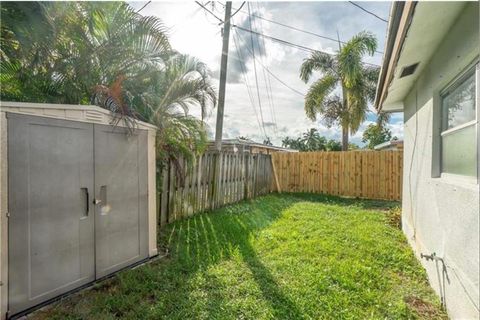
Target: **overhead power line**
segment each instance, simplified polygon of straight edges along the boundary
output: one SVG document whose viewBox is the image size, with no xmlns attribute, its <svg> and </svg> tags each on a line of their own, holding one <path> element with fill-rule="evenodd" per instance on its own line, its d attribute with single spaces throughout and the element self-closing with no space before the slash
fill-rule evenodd
<svg viewBox="0 0 480 320">
<path fill-rule="evenodd" d="M 332 54 L 327 52 L 316 49 L 311 48 L 301 45 L 295 44 L 291 42 L 281 39 L 266 35 L 249 29 L 238 26 L 239 25 L 232 24 L 232 27 L 234 27 L 243 31 L 252 33 L 257 35 L 283 44 L 292 47 L 305 51 L 310 52 L 321 52 L 326 53 L 332 55 Z M 205 10 L 211 14 L 216 18 L 223 23 L 223 21 L 207 8 L 197 1 L 194 1 L 199 5 Z M 364 64 L 376 67 L 380 67 L 379 65 L 371 63 L 365 62 L 364 63 Z M 337 40 L 333 40 L 337 42 L 339 41 Z"/>
<path fill-rule="evenodd" d="M 256 67 L 256 61 L 254 45 L 253 38 L 253 34 L 250 34 L 251 43 L 252 49 L 251 53 L 253 57 L 254 70 L 255 76 L 256 88 L 259 106 L 260 112 L 260 116 L 262 124 L 262 128 L 266 136 L 266 131 L 264 125 L 264 121 L 262 107 L 261 103 L 260 92 L 258 83 L 258 79 Z M 249 16 L 249 20 L 250 28 L 252 28 L 252 24 L 250 14 Z M 248 10 L 250 13 L 250 3 L 247 4 Z"/>
<path fill-rule="evenodd" d="M 245 0 L 237 10 L 236 8 L 236 11 L 231 15 L 231 19 L 232 18 L 241 10 L 244 5 L 245 5 L 246 1 Z"/>
<path fill-rule="evenodd" d="M 322 35 L 309 31 L 305 30 L 292 26 L 276 21 L 269 19 L 266 18 L 262 16 L 254 14 L 252 14 L 252 16 L 268 22 L 288 28 L 293 30 L 307 34 L 323 39 L 329 40 L 334 42 L 338 42 L 338 39 Z M 236 10 L 239 11 L 245 14 L 249 14 L 248 13 L 244 11 L 239 9 Z M 381 51 L 374 51 L 379 54 L 383 54 L 383 52 Z M 348 42 L 343 41 L 339 41 L 343 44 L 345 44 Z"/>
<path fill-rule="evenodd" d="M 278 138 L 278 130 L 274 104 L 273 95 L 271 89 L 270 79 L 270 75 L 266 73 L 265 68 L 263 68 L 262 71 L 264 79 L 264 82 L 267 94 L 267 98 L 269 103 L 270 110 L 272 121 L 274 125 L 273 127 L 275 136 Z M 262 55 L 262 61 L 265 65 L 265 58 L 268 54 L 267 49 L 265 44 L 265 40 L 263 37 L 261 38 L 263 46 L 265 55 Z M 263 22 L 261 19 L 259 22 L 260 27 L 260 31 L 263 32 Z M 257 38 L 257 42 L 260 48 L 260 39 L 258 36 Z M 260 7 L 258 2 L 257 1 L 257 7 L 260 11 Z M 255 22 L 254 24 L 258 29 L 258 26 Z"/>
<path fill-rule="evenodd" d="M 389 22 L 385 19 L 366 9 L 356 3 L 352 1 L 349 1 L 349 3 L 357 7 L 363 11 L 369 14 L 386 23 L 388 23 Z"/>
<path fill-rule="evenodd" d="M 194 2 L 201 7 L 206 11 L 209 13 L 218 20 L 222 25 L 224 22 L 224 21 L 216 15 L 210 10 L 204 6 L 204 5 L 197 1 Z"/>
<path fill-rule="evenodd" d="M 249 98 L 253 110 L 257 121 L 258 127 L 260 132 L 262 132 L 262 126 L 259 119 L 257 111 L 255 107 L 255 98 L 254 100 L 253 95 L 251 92 L 250 87 L 248 83 L 247 72 L 245 66 L 245 61 L 237 43 L 238 42 L 237 38 L 238 36 L 234 29 L 233 39 L 237 58 L 240 62 L 240 65 L 242 70 L 242 74 Z"/>
<path fill-rule="evenodd" d="M 270 36 L 261 33 L 233 24 L 232 26 L 243 31 L 258 35 L 259 36 L 278 42 L 284 44 L 288 46 L 293 47 L 304 50 L 305 51 L 311 52 L 320 51 L 315 49 L 300 45 L 284 40 Z"/>
<path fill-rule="evenodd" d="M 264 65 L 262 64 L 257 60 L 257 61 L 265 70 L 268 73 L 275 79 L 286 87 L 299 95 L 303 97 L 306 95 L 304 94 L 298 90 L 295 89 L 290 86 L 282 80 L 272 72 Z M 251 52 L 250 48 L 246 47 L 249 52 Z M 238 31 L 237 33 L 235 29 L 234 31 L 238 36 Z"/>
<path fill-rule="evenodd" d="M 141 11 L 153 1 L 149 1 L 144 5 L 140 8 L 140 9 L 135 12 L 138 13 Z"/>
<path fill-rule="evenodd" d="M 320 52 L 325 53 L 330 55 L 334 55 L 332 54 L 327 52 L 297 44 L 281 39 L 277 38 L 257 32 L 249 29 L 238 26 L 239 25 L 232 24 L 232 27 L 239 29 L 243 31 L 251 33 L 282 44 L 302 50 L 308 52 Z M 379 65 L 371 63 L 365 62 L 363 62 L 364 64 L 373 66 L 377 67 L 381 67 Z"/>
</svg>

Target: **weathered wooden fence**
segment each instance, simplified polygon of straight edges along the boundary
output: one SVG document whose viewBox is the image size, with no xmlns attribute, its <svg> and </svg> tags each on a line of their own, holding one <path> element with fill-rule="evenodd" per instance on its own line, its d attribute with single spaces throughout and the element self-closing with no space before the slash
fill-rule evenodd
<svg viewBox="0 0 480 320">
<path fill-rule="evenodd" d="M 262 195 L 273 191 L 274 185 L 272 179 L 273 175 L 271 159 L 271 155 L 223 152 L 219 153 L 212 152 L 204 154 L 197 159 L 194 165 L 189 166 L 184 162 L 180 163 L 184 175 L 179 175 L 174 165 L 170 163 L 162 172 L 162 186 L 158 201 L 159 222 L 162 225 L 193 214 L 217 208 L 232 203 Z"/>
<path fill-rule="evenodd" d="M 291 153 L 278 153 L 272 154 L 275 181 L 279 192 L 308 192 L 373 199 L 401 200 L 403 156 L 403 151 L 349 151 L 347 152 L 313 152 Z"/>
<path fill-rule="evenodd" d="M 401 200 L 403 155 L 402 151 L 350 151 L 346 152 L 311 152 L 291 153 L 283 152 L 270 155 L 223 152 L 219 153 L 205 153 L 190 167 L 184 162 L 179 163 L 184 174 L 179 176 L 174 165 L 170 163 L 162 172 L 162 186 L 158 201 L 159 221 L 161 225 L 201 212 L 275 191 L 282 192 L 306 192 L 374 199 Z"/>
</svg>

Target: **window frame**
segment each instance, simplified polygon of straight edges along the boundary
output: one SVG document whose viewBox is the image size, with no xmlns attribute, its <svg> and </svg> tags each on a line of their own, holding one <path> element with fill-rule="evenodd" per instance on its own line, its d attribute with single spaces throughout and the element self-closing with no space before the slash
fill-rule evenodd
<svg viewBox="0 0 480 320">
<path fill-rule="evenodd" d="M 440 103 L 440 145 L 439 160 L 440 177 L 455 180 L 461 182 L 479 183 L 480 177 L 480 148 L 479 144 L 480 140 L 480 132 L 478 124 L 480 117 L 479 103 L 480 93 L 480 62 L 477 60 L 470 64 L 443 89 L 439 93 Z M 462 175 L 443 171 L 443 137 L 444 137 L 452 134 L 471 126 L 475 126 L 475 136 L 477 147 L 476 157 L 477 161 L 476 175 L 472 176 Z M 444 107 L 444 98 L 468 79 L 472 74 L 473 72 L 475 87 L 475 119 L 469 121 L 451 128 L 444 129 L 445 117 L 448 116 Z"/>
</svg>

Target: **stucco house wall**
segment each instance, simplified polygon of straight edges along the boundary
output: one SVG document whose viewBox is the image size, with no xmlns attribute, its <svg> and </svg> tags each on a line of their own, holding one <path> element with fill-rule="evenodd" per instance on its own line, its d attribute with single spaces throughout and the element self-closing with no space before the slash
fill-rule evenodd
<svg viewBox="0 0 480 320">
<path fill-rule="evenodd" d="M 463 10 L 420 75 L 404 101 L 404 171 L 402 227 L 408 239 L 426 270 L 431 284 L 446 305 L 450 316 L 457 319 L 479 319 L 479 239 L 480 193 L 478 179 L 464 179 L 442 176 L 440 172 L 440 91 L 444 88 L 467 67 L 479 59 L 479 3 L 469 3 Z M 420 254 L 433 254 L 443 258 L 445 265 L 440 261 L 433 261 L 420 258 Z M 478 92 L 477 94 L 477 115 L 478 113 Z"/>
</svg>

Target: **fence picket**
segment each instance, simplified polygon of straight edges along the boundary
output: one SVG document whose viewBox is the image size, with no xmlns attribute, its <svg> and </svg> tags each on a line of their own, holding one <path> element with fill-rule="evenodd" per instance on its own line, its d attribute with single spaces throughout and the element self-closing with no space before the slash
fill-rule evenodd
<svg viewBox="0 0 480 320">
<path fill-rule="evenodd" d="M 192 166 L 188 168 L 184 158 L 177 162 L 184 172 L 183 180 L 172 161 L 161 171 L 161 192 L 158 196 L 160 203 L 158 208 L 159 222 L 161 226 L 183 217 L 210 210 L 245 199 L 249 199 L 275 191 L 282 192 L 311 192 L 364 198 L 397 200 L 401 199 L 402 183 L 402 151 L 350 151 L 343 152 L 275 153 L 271 155 L 224 152 L 220 153 L 209 152 L 199 156 Z"/>
<path fill-rule="evenodd" d="M 287 192 L 310 192 L 375 199 L 401 200 L 402 178 L 402 165 L 403 157 L 401 151 L 347 151 L 349 152 L 277 153 L 272 154 L 272 161 L 274 168 L 273 176 L 277 176 L 280 190 Z"/>
</svg>

